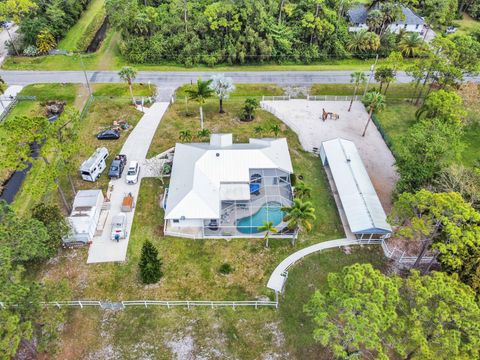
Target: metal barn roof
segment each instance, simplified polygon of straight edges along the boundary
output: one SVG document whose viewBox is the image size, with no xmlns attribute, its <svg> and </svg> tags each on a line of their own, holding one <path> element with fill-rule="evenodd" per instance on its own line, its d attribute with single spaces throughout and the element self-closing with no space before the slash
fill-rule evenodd
<svg viewBox="0 0 480 360">
<path fill-rule="evenodd" d="M 165 219 L 214 219 L 220 217 L 221 200 L 243 200 L 251 194 L 248 185 L 250 181 L 250 169 L 279 169 L 288 173 L 293 173 L 287 142 L 285 138 L 273 139 L 250 139 L 249 143 L 233 144 L 232 139 L 232 134 L 212 134 L 210 143 L 176 143 L 174 159 L 166 204 Z"/>
<path fill-rule="evenodd" d="M 391 227 L 386 220 L 386 215 L 354 143 L 344 139 L 339 138 L 323 142 L 321 152 L 324 154 L 334 181 L 348 222 L 351 230 L 354 234 L 367 233 L 388 233 L 392 231 Z"/>
</svg>

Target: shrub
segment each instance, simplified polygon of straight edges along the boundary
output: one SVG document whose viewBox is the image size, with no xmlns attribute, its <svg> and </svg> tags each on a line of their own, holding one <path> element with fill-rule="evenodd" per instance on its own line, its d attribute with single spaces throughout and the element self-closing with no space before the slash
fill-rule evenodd
<svg viewBox="0 0 480 360">
<path fill-rule="evenodd" d="M 141 281 L 145 284 L 150 284 L 155 283 L 159 281 L 163 275 L 161 268 L 162 264 L 161 260 L 158 255 L 158 251 L 154 245 L 148 240 L 143 243 L 141 256 L 139 264 Z"/>
<path fill-rule="evenodd" d="M 28 45 L 23 51 L 23 55 L 31 57 L 37 56 L 38 54 L 38 50 L 36 46 L 32 45 Z"/>
<path fill-rule="evenodd" d="M 218 270 L 221 274 L 226 275 L 232 273 L 234 270 L 232 266 L 228 263 L 223 263 L 219 268 L 219 270 Z"/>
<path fill-rule="evenodd" d="M 259 106 L 259 103 L 257 99 L 250 97 L 246 99 L 242 110 L 243 112 L 242 117 L 243 115 L 243 120 L 245 120 L 250 121 L 254 119 L 254 115 L 256 110 Z"/>
</svg>

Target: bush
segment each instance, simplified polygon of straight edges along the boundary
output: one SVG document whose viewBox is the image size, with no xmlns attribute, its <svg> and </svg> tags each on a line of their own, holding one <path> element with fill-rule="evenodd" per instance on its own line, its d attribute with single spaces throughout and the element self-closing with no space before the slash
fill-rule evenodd
<svg viewBox="0 0 480 360">
<path fill-rule="evenodd" d="M 159 281 L 163 275 L 161 269 L 162 263 L 158 255 L 158 251 L 154 245 L 148 240 L 143 243 L 141 256 L 139 264 L 141 281 L 145 284 L 150 284 L 155 283 Z"/>
<path fill-rule="evenodd" d="M 31 57 L 37 56 L 38 54 L 38 50 L 36 46 L 32 45 L 28 45 L 23 51 L 23 55 Z"/>
<path fill-rule="evenodd" d="M 220 266 L 218 271 L 222 274 L 225 275 L 232 273 L 234 270 L 232 266 L 228 263 L 225 263 Z"/>
<path fill-rule="evenodd" d="M 242 111 L 243 111 L 242 116 L 242 120 L 248 121 L 252 121 L 254 119 L 254 115 L 256 110 L 259 106 L 259 101 L 255 98 L 247 98 L 245 101 Z"/>
<path fill-rule="evenodd" d="M 51 256 L 55 255 L 61 243 L 64 236 L 68 235 L 70 228 L 62 214 L 60 208 L 55 205 L 48 205 L 41 203 L 32 208 L 32 218 L 38 220 L 44 224 L 47 230 L 49 237 L 48 243 L 45 243 L 45 249 L 50 257 Z"/>
</svg>

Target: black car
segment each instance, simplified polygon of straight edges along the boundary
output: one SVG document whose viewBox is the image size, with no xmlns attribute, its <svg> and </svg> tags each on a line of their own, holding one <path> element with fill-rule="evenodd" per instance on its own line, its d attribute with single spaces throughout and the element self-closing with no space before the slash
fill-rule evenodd
<svg viewBox="0 0 480 360">
<path fill-rule="evenodd" d="M 121 178 L 124 168 L 127 162 L 127 159 L 126 155 L 121 154 L 116 156 L 114 160 L 113 160 L 109 170 L 109 175 L 110 179 L 116 179 Z"/>
<path fill-rule="evenodd" d="M 102 131 L 96 135 L 97 139 L 102 140 L 115 140 L 120 138 L 120 132 L 117 130 L 109 129 L 111 130 L 106 130 Z"/>
</svg>

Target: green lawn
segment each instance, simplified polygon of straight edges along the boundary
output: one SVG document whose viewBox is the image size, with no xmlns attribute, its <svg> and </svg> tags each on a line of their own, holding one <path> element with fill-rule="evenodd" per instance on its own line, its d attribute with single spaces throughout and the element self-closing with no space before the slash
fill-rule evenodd
<svg viewBox="0 0 480 360">
<path fill-rule="evenodd" d="M 310 95 L 345 95 L 350 96 L 354 94 L 354 84 L 313 84 L 310 90 Z M 398 99 L 409 98 L 414 96 L 414 87 L 410 84 L 390 84 L 386 94 L 386 99 Z M 357 94 L 358 96 L 362 96 L 365 88 L 363 85 L 358 87 Z M 372 90 L 374 89 L 379 90 L 379 84 L 373 84 L 369 86 L 368 90 Z M 382 90 L 382 94 L 385 91 L 385 85 Z"/>
<path fill-rule="evenodd" d="M 98 29 L 98 22 L 105 17 L 105 7 L 104 9 L 105 0 L 92 0 L 75 25 L 72 27 L 58 45 L 59 49 L 70 51 L 84 51 L 86 50 L 84 42 L 92 39 Z M 93 22 L 97 22 L 94 25 Z"/>
<path fill-rule="evenodd" d="M 408 128 L 415 123 L 415 114 L 417 107 L 405 100 L 388 101 L 386 109 L 377 114 L 377 118 L 391 141 L 394 149 L 398 144 L 399 139 L 407 132 Z M 469 116 L 473 117 L 470 124 L 465 127 L 464 138 L 465 148 L 461 156 L 461 162 L 467 166 L 478 166 L 480 161 L 480 126 L 478 120 L 474 120 L 478 117 L 478 112 L 469 112 Z"/>
<path fill-rule="evenodd" d="M 472 32 L 474 30 L 480 30 L 480 22 L 474 19 L 469 15 L 466 13 L 463 14 L 463 19 L 461 20 L 455 20 L 454 22 L 454 26 L 458 27 L 458 29 L 455 34 L 468 34 Z"/>
</svg>

